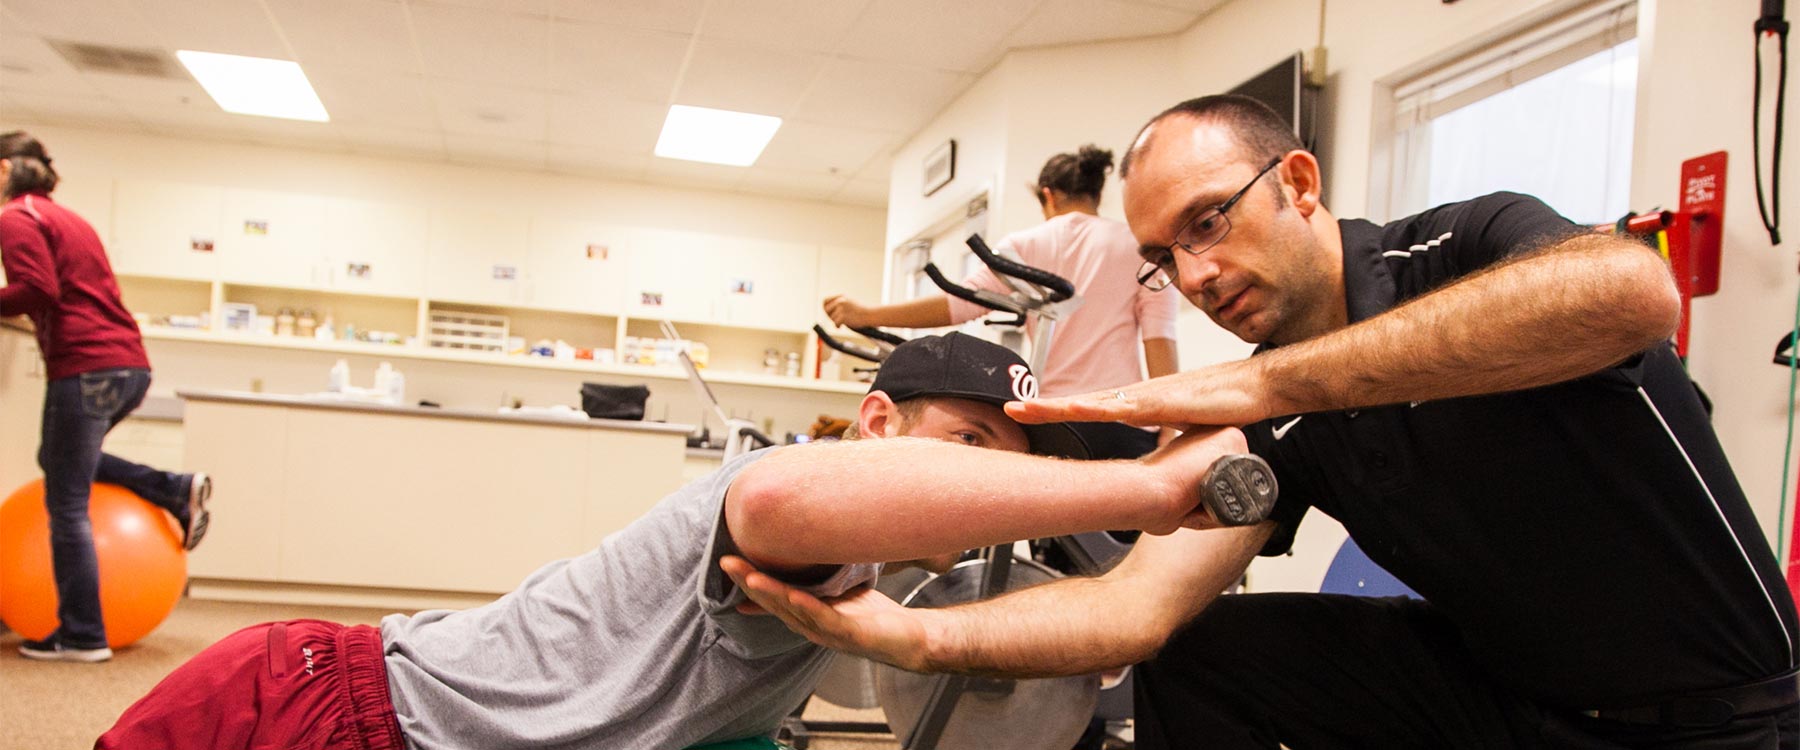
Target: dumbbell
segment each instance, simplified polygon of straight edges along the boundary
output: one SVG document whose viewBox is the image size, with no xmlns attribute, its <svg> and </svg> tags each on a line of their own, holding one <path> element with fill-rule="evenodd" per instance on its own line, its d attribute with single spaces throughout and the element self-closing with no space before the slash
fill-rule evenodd
<svg viewBox="0 0 1800 750">
<path fill-rule="evenodd" d="M 1275 503 L 1278 492 L 1277 483 L 1272 469 L 1264 459 L 1252 454 L 1228 454 L 1217 459 L 1209 468 L 1202 481 L 1201 500 L 1218 522 L 1226 526 L 1243 526 L 1255 524 L 1267 519 Z"/>
</svg>

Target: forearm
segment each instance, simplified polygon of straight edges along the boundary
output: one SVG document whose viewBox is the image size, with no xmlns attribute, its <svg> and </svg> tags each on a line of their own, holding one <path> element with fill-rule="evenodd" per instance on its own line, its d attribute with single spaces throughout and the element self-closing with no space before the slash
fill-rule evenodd
<svg viewBox="0 0 1800 750">
<path fill-rule="evenodd" d="M 1144 339 L 1142 345 L 1146 368 L 1146 373 L 1149 378 L 1156 378 L 1176 373 L 1179 366 L 1177 343 L 1172 339 L 1160 338 Z"/>
<path fill-rule="evenodd" d="M 1273 531 L 1272 522 L 1256 526 L 1202 531 L 1185 530 L 1168 537 L 1146 537 L 1119 568 L 1100 578 L 1069 578 L 983 602 L 919 613 L 925 623 L 926 643 L 919 661 L 911 669 L 1021 678 L 1084 674 L 1150 659 L 1172 635 L 1239 579 L 1244 569 Z"/>
<path fill-rule="evenodd" d="M 1611 366 L 1671 335 L 1679 313 L 1678 299 L 1666 266 L 1646 248 L 1615 238 L 1583 234 L 1539 252 L 1506 262 L 1337 332 L 1281 348 L 1239 364 L 1261 394 L 1269 416 L 1519 390 L 1569 380 Z"/>
<path fill-rule="evenodd" d="M 726 499 L 726 519 L 736 544 L 758 565 L 792 566 L 910 559 L 1030 538 L 1046 537 L 1104 528 L 1140 528 L 1166 520 L 1176 489 L 1156 471 L 1136 462 L 1066 461 L 914 438 L 891 438 L 839 442 L 781 450 L 749 467 L 735 479 Z"/>
<path fill-rule="evenodd" d="M 0 316 L 26 315 L 49 310 L 55 300 L 43 290 L 30 284 L 16 283 L 0 288 Z"/>
<path fill-rule="evenodd" d="M 947 297 L 940 295 L 932 295 L 897 304 L 869 307 L 861 325 L 904 328 L 936 328 L 954 325 Z"/>
</svg>

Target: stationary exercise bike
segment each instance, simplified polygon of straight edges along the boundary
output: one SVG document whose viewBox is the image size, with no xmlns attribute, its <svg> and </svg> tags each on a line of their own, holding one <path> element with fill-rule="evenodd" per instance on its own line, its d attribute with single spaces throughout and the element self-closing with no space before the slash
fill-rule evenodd
<svg viewBox="0 0 1800 750">
<path fill-rule="evenodd" d="M 874 664 L 875 694 L 892 730 L 907 750 L 1072 747 L 1094 718 L 1122 722 L 1130 717 L 1130 684 L 1123 680 L 1111 686 L 1103 702 L 1099 675 L 1027 680 L 1002 680 L 953 675 L 920 675 L 883 664 Z M 943 574 L 924 577 L 905 592 L 883 591 L 908 607 L 941 607 L 984 599 L 1022 587 L 1044 583 L 1068 574 L 1099 575 L 1121 560 L 1130 547 L 1101 531 L 1049 540 L 1076 569 L 1060 572 L 1038 561 L 1014 555 L 1012 545 L 984 548 Z M 999 256 L 976 234 L 967 240 L 971 251 L 1011 289 L 1006 295 L 962 286 L 948 279 L 934 263 L 922 270 L 945 293 L 1012 317 L 985 321 L 990 325 L 1025 327 L 1032 333 L 1027 358 L 1034 370 L 1040 372 L 1052 344 L 1056 321 L 1082 304 L 1071 283 L 1055 274 Z M 878 329 L 855 328 L 872 346 L 849 344 L 814 326 L 826 347 L 877 364 L 904 339 Z M 841 657 L 837 669 L 869 662 Z"/>
</svg>

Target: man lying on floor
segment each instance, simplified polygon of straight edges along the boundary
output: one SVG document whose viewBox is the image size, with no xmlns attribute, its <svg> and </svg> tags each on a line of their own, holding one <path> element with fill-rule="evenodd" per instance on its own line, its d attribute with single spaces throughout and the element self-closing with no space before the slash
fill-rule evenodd
<svg viewBox="0 0 1800 750">
<path fill-rule="evenodd" d="M 377 628 L 307 620 L 267 623 L 239 631 L 192 658 L 126 711 L 96 748 L 239 748 L 672 748 L 767 734 L 811 692 L 830 655 L 772 618 L 738 613 L 744 596 L 718 566 L 722 556 L 737 555 L 817 596 L 834 596 L 875 580 L 882 561 L 950 559 L 967 548 L 1102 529 L 1142 529 L 1156 534 L 1208 522 L 1197 502 L 1201 477 L 1219 455 L 1244 451 L 1243 435 L 1234 429 L 1191 434 L 1139 461 L 1064 461 L 1054 457 L 1085 457 L 1085 449 L 1066 425 L 1019 425 L 1000 406 L 1036 391 L 1028 367 L 1010 350 L 954 332 L 915 340 L 893 350 L 858 410 L 858 440 L 771 449 L 746 454 L 665 498 L 645 516 L 585 555 L 551 563 L 528 577 L 517 590 L 482 608 L 387 616 Z"/>
</svg>

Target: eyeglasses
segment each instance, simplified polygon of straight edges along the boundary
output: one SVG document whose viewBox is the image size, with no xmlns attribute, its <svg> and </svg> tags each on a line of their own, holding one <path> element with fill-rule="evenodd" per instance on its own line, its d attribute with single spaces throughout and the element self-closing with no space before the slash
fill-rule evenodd
<svg viewBox="0 0 1800 750">
<path fill-rule="evenodd" d="M 1221 203 L 1202 211 L 1189 220 L 1176 235 L 1172 245 L 1152 251 L 1136 274 L 1138 283 L 1153 291 L 1159 291 L 1173 284 L 1177 274 L 1173 256 L 1173 248 L 1178 246 L 1188 254 L 1199 256 L 1224 239 L 1232 227 L 1226 213 L 1241 200 L 1258 180 L 1281 162 L 1282 156 L 1275 156 L 1255 176 L 1238 191 Z"/>
</svg>

